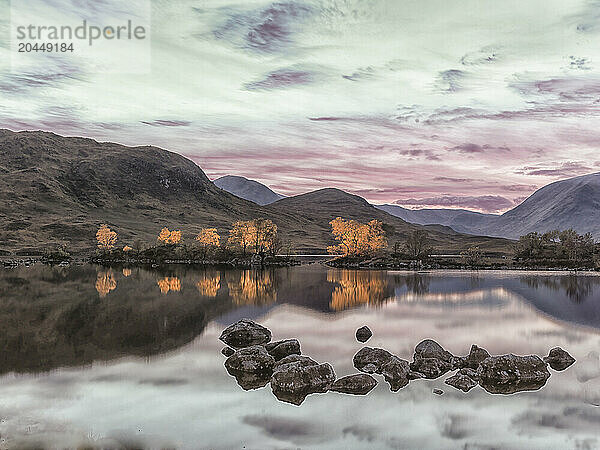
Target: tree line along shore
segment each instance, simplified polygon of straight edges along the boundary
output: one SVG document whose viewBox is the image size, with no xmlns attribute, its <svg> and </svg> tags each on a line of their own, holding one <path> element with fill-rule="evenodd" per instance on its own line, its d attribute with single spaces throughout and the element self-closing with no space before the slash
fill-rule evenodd
<svg viewBox="0 0 600 450">
<path fill-rule="evenodd" d="M 374 220 L 365 223 L 336 216 L 330 223 L 333 244 L 326 248 L 331 258 L 327 264 L 337 267 L 372 268 L 402 268 L 411 269 L 434 268 L 500 268 L 504 269 L 519 268 L 596 269 L 599 264 L 600 244 L 596 242 L 590 233 L 580 234 L 572 229 L 542 233 L 529 233 L 513 243 L 511 256 L 483 252 L 478 246 L 469 247 L 458 254 L 443 255 L 434 247 L 427 230 L 415 230 L 404 239 L 389 243 L 382 222 Z M 292 265 L 298 263 L 292 241 L 279 238 L 277 225 L 269 219 L 258 218 L 251 220 L 235 222 L 226 233 L 220 232 L 215 228 L 203 228 L 190 240 L 184 241 L 182 230 L 170 230 L 165 227 L 159 231 L 155 242 L 150 243 L 137 240 L 130 242 L 121 242 L 117 231 L 104 224 L 100 225 L 95 236 L 96 249 L 91 261 L 97 263 L 161 263 L 228 264 L 246 266 Z M 67 262 L 73 258 L 66 247 L 59 247 L 46 252 L 41 259 L 45 262 Z"/>
</svg>

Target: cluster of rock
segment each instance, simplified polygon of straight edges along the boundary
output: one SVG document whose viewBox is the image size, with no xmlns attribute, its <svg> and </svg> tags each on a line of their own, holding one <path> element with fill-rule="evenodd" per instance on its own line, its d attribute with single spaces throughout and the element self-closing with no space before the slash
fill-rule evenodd
<svg viewBox="0 0 600 450">
<path fill-rule="evenodd" d="M 225 366 L 229 374 L 235 377 L 239 385 L 246 390 L 263 387 L 270 383 L 274 395 L 280 400 L 298 405 L 310 394 L 331 391 L 364 396 L 377 385 L 377 381 L 371 374 L 381 375 L 390 386 L 391 391 L 397 391 L 417 379 L 436 379 L 450 372 L 457 372 L 445 380 L 446 384 L 467 393 L 478 384 L 489 393 L 504 394 L 540 389 L 550 376 L 548 366 L 557 371 L 564 370 L 576 361 L 561 348 L 555 348 L 543 359 L 535 355 L 524 356 L 508 355 L 492 356 L 484 349 L 474 345 L 467 356 L 454 356 L 435 341 L 427 339 L 416 345 L 412 363 L 380 348 L 364 347 L 353 356 L 353 365 L 358 371 L 362 372 L 337 379 L 333 367 L 328 363 L 321 363 L 301 354 L 300 344 L 296 338 L 271 342 L 271 332 L 266 328 L 250 320 L 243 319 L 223 330 L 220 340 L 229 345 L 221 351 L 227 358 Z M 356 337 L 359 342 L 365 342 L 373 335 L 367 326 L 357 330 Z"/>
</svg>

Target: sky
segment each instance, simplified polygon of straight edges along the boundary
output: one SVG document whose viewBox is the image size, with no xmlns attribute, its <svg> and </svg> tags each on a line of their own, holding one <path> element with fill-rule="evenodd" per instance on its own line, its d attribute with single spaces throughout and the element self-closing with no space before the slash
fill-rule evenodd
<svg viewBox="0 0 600 450">
<path fill-rule="evenodd" d="M 277 2 L 258 0 L 156 0 L 148 4 L 151 14 L 149 66 L 139 73 L 99 72 L 93 61 L 71 54 L 35 54 L 11 66 L 9 1 L 0 0 L 0 117 L 0 127 L 15 130 L 39 129 L 132 145 L 156 145 L 195 160 L 211 179 L 228 174 L 253 178 L 288 196 L 326 187 L 337 187 L 377 203 L 394 203 L 408 207 L 452 207 L 499 213 L 511 208 L 545 184 L 565 178 L 600 171 L 600 76 L 597 66 L 600 59 L 600 0 L 459 1 L 431 0 L 285 0 Z M 27 0 L 29 11 L 43 11 L 43 18 L 82 17 L 104 23 L 118 22 L 133 13 L 117 0 Z M 123 67 L 137 60 L 123 57 Z"/>
</svg>

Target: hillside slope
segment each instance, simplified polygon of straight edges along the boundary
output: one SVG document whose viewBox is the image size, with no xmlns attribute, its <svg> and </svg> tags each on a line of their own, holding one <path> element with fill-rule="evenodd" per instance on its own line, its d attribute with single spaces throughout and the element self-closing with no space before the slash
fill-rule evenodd
<svg viewBox="0 0 600 450">
<path fill-rule="evenodd" d="M 380 220 L 383 224 L 389 244 L 398 241 L 404 241 L 409 234 L 418 229 L 427 229 L 433 244 L 439 251 L 450 252 L 458 252 L 472 246 L 479 246 L 488 251 L 508 251 L 510 246 L 508 242 L 502 239 L 498 239 L 460 234 L 451 229 L 436 225 L 430 226 L 423 226 L 411 224 L 376 208 L 361 197 L 349 194 L 337 189 L 327 188 L 280 200 L 265 207 L 277 214 L 293 210 L 299 219 L 294 229 L 290 230 L 290 234 L 300 239 L 308 233 L 308 226 L 311 222 L 324 225 L 320 231 L 321 241 L 329 239 L 330 229 L 327 224 L 335 217 L 349 218 L 364 222 L 374 219 Z"/>
<path fill-rule="evenodd" d="M 119 233 L 119 245 L 131 244 L 138 240 L 152 245 L 163 226 L 184 231 L 184 241 L 190 242 L 202 227 L 216 227 L 224 238 L 233 221 L 263 217 L 271 219 L 278 225 L 282 239 L 291 239 L 298 250 L 304 252 L 322 251 L 332 243 L 329 222 L 337 216 L 365 221 L 376 218 L 385 223 L 391 242 L 404 237 L 412 230 L 418 228 L 375 208 L 363 199 L 334 189 L 328 189 L 281 200 L 265 207 L 242 199 L 216 187 L 195 163 L 177 154 L 154 147 L 128 147 L 112 143 L 100 143 L 90 139 L 65 137 L 45 132 L 13 132 L 0 129 L 0 253 L 21 255 L 38 253 L 57 244 L 65 245 L 73 252 L 91 252 L 95 247 L 94 234 L 101 223 L 106 223 Z M 472 245 L 479 245 L 488 250 L 508 250 L 507 241 L 460 235 L 449 229 L 435 226 L 430 228 L 434 241 L 441 251 L 458 251 Z"/>
</svg>

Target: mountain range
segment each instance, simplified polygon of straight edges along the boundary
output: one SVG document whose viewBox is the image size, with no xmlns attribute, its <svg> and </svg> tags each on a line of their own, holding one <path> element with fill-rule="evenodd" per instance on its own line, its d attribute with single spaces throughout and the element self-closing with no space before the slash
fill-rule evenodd
<svg viewBox="0 0 600 450">
<path fill-rule="evenodd" d="M 286 197 L 277 193 L 276 193 L 262 183 L 239 176 L 228 175 L 214 180 L 213 183 L 218 187 L 232 194 L 244 199 L 249 200 L 262 206 L 263 205 L 269 204 Z"/>
<path fill-rule="evenodd" d="M 440 225 L 448 227 L 459 233 L 500 237 L 514 239 L 530 232 L 543 232 L 559 229 L 573 228 L 580 233 L 590 232 L 596 239 L 600 239 L 600 173 L 593 173 L 552 183 L 538 190 L 519 205 L 501 215 L 483 213 L 462 209 L 423 209 L 413 210 L 390 204 L 374 205 L 379 209 L 410 223 L 421 225 Z M 252 196 L 246 196 L 248 200 L 254 201 Z M 303 196 L 292 197 L 299 198 Z"/>
<path fill-rule="evenodd" d="M 35 255 L 52 246 L 63 245 L 75 253 L 92 252 L 95 245 L 95 232 L 100 224 L 106 223 L 119 234 L 119 245 L 131 244 L 138 240 L 147 245 L 155 243 L 160 228 L 181 229 L 184 233 L 184 241 L 191 241 L 202 227 L 216 227 L 224 240 L 232 222 L 260 217 L 268 218 L 277 223 L 282 240 L 291 240 L 298 252 L 323 252 L 332 242 L 329 222 L 337 216 L 364 221 L 374 219 L 382 220 L 389 242 L 404 241 L 409 234 L 418 229 L 428 229 L 433 246 L 441 252 L 457 252 L 478 244 L 483 250 L 509 253 L 510 243 L 502 239 L 482 237 L 460 234 L 448 227 L 414 225 L 376 208 L 360 197 L 335 189 L 325 189 L 298 196 L 285 198 L 265 206 L 237 197 L 214 185 L 198 165 L 182 156 L 156 147 L 131 147 L 76 137 L 63 137 L 52 133 L 36 131 L 18 132 L 0 129 L 0 255 Z"/>
</svg>

